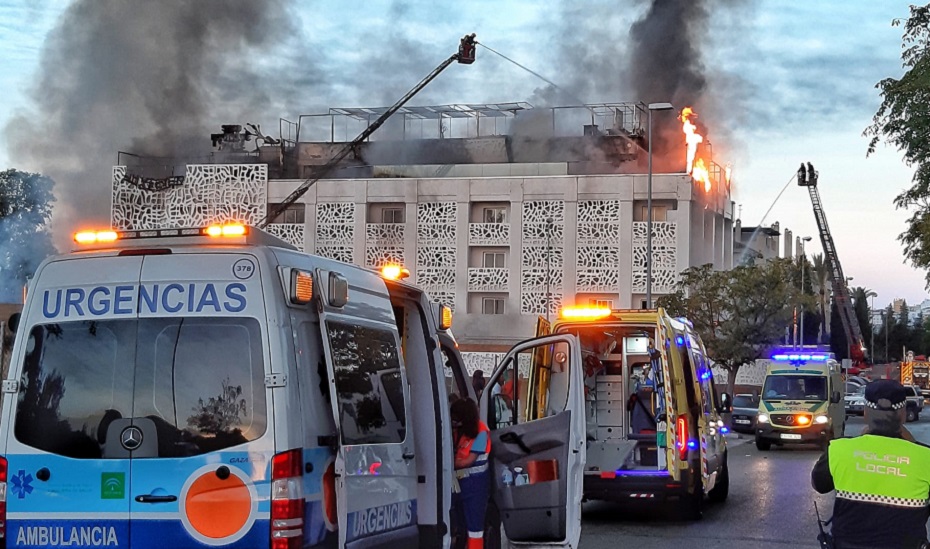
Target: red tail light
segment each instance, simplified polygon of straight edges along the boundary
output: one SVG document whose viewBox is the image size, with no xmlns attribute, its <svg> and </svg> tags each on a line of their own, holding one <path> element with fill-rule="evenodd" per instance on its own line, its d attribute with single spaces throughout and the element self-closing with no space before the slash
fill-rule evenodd
<svg viewBox="0 0 930 549">
<path fill-rule="evenodd" d="M 687 417 L 680 417 L 677 419 L 676 440 L 676 447 L 679 453 L 679 457 L 682 461 L 686 459 L 688 450 L 688 432 Z"/>
<path fill-rule="evenodd" d="M 8 463 L 6 457 L 0 457 L 0 547 L 6 547 L 7 517 L 7 475 Z"/>
<path fill-rule="evenodd" d="M 271 509 L 271 549 L 293 549 L 302 547 L 304 534 L 304 522 L 305 502 L 303 492 L 303 466 L 302 451 L 298 449 L 277 454 L 273 457 L 272 464 Z"/>
</svg>

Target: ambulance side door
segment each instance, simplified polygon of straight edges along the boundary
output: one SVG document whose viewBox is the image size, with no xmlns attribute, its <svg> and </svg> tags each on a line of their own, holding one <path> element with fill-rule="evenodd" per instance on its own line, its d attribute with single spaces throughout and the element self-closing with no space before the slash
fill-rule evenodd
<svg viewBox="0 0 930 549">
<path fill-rule="evenodd" d="M 492 498 L 500 514 L 503 536 L 512 543 L 528 542 L 543 543 L 548 547 L 577 547 L 581 529 L 581 505 L 583 472 L 586 456 L 583 383 L 580 344 L 575 335 L 562 334 L 542 337 L 520 343 L 510 351 L 489 379 L 489 389 L 482 394 L 480 404 L 482 416 L 491 431 L 492 442 L 490 464 Z"/>
<path fill-rule="evenodd" d="M 338 272 L 319 270 L 317 275 L 323 288 L 344 287 L 346 300 L 334 305 L 328 296 L 322 296 L 319 317 L 328 378 L 330 399 L 336 425 L 338 442 L 335 466 L 336 488 L 340 547 L 368 546 L 390 543 L 396 546 L 418 546 L 417 511 L 417 468 L 409 389 L 399 333 L 387 291 L 380 293 L 371 279 L 354 278 L 348 281 Z"/>
</svg>

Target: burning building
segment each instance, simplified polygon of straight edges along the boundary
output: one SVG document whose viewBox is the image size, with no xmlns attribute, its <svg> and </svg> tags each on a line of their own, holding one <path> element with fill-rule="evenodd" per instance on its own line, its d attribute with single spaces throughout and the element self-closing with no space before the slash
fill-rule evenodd
<svg viewBox="0 0 930 549">
<path fill-rule="evenodd" d="M 375 268 L 391 263 L 407 266 L 413 281 L 456 310 L 455 336 L 476 364 L 532 333 L 538 316 L 556 316 L 563 305 L 594 304 L 622 308 L 644 308 L 647 294 L 648 112 L 642 103 L 616 103 L 540 109 L 525 103 L 405 107 L 368 141 L 361 144 L 336 169 L 273 219 L 267 229 L 304 251 Z M 283 121 L 276 139 L 231 125 L 212 137 L 218 149 L 211 164 L 187 164 L 183 170 L 149 165 L 132 156 L 114 169 L 112 223 L 122 229 L 201 225 L 213 221 L 234 219 L 255 224 L 385 110 L 376 108 L 334 108 L 323 114 L 299 116 L 296 122 Z M 654 298 L 673 291 L 680 271 L 710 262 L 718 269 L 732 268 L 734 235 L 729 169 L 716 163 L 694 127 L 692 111 L 683 111 L 678 122 L 671 113 L 659 128 L 674 146 L 653 151 L 652 202 L 652 291 Z"/>
</svg>

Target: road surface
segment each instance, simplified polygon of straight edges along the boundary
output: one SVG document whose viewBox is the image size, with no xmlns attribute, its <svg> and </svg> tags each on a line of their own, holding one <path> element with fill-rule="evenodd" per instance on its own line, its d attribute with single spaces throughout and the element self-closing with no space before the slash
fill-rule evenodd
<svg viewBox="0 0 930 549">
<path fill-rule="evenodd" d="M 810 471 L 821 452 L 813 447 L 781 448 L 775 447 L 769 452 L 758 452 L 750 435 L 741 435 L 742 439 L 729 439 L 730 493 L 727 503 L 707 506 L 702 520 L 694 522 L 678 522 L 642 512 L 632 514 L 614 505 L 600 502 L 584 503 L 581 549 L 632 547 L 639 549 L 662 549 L 674 547 L 780 549 L 791 547 L 818 548 L 814 501 L 819 505 L 822 515 L 829 516 L 832 508 L 832 494 L 824 496 L 815 493 L 810 486 Z M 930 416 L 907 426 L 919 441 L 930 443 Z M 846 435 L 857 435 L 863 427 L 862 418 L 850 418 Z"/>
</svg>

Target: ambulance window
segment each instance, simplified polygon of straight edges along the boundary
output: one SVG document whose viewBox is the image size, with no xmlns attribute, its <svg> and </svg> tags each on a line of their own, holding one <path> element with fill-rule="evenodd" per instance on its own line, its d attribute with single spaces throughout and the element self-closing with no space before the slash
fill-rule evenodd
<svg viewBox="0 0 930 549">
<path fill-rule="evenodd" d="M 135 326 L 133 322 L 119 321 L 79 321 L 36 326 L 30 331 L 22 374 L 14 430 L 17 441 L 37 449 L 73 458 L 101 458 L 106 435 L 106 426 L 114 419 L 132 416 L 132 366 L 135 341 Z"/>
<path fill-rule="evenodd" d="M 259 324 L 252 318 L 161 318 L 140 320 L 134 416 L 152 418 L 157 428 L 159 457 L 190 456 L 223 449 L 260 438 L 266 429 L 266 406 L 262 349 Z"/>
<path fill-rule="evenodd" d="M 563 344 L 543 345 L 521 351 L 495 381 L 491 389 L 491 416 L 495 429 L 525 423 L 539 419 L 556 415 L 564 410 L 567 404 L 569 391 L 569 368 L 567 347 Z"/>
<path fill-rule="evenodd" d="M 338 415 L 342 433 L 343 445 L 401 443 L 406 439 L 406 416 L 403 380 L 395 335 L 392 331 L 329 321 L 326 324 L 333 361 L 336 390 L 339 406 Z"/>
</svg>

